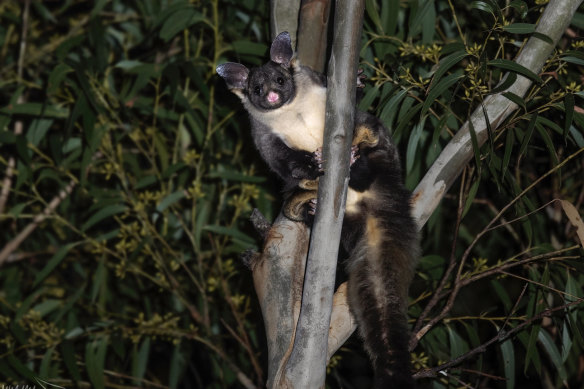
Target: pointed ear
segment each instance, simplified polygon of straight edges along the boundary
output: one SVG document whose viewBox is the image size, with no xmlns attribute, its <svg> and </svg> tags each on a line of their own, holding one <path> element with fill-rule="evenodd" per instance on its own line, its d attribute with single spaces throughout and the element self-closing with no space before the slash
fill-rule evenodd
<svg viewBox="0 0 584 389">
<path fill-rule="evenodd" d="M 293 55 L 293 50 L 291 44 L 291 39 L 289 33 L 285 31 L 279 34 L 274 40 L 271 46 L 270 53 L 270 59 L 274 62 L 282 65 L 288 68 Z"/>
<path fill-rule="evenodd" d="M 237 63 L 227 63 L 219 65 L 216 69 L 217 73 L 225 80 L 227 85 L 229 89 L 245 89 L 247 86 L 247 80 L 249 71 L 244 65 Z"/>
</svg>

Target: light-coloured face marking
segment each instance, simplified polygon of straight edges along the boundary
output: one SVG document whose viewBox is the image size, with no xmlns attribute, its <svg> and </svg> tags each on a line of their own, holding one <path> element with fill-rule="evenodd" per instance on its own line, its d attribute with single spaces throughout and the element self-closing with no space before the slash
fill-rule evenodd
<svg viewBox="0 0 584 389">
<path fill-rule="evenodd" d="M 323 139 L 326 101 L 326 88 L 316 84 L 302 71 L 295 72 L 296 96 L 292 101 L 273 111 L 261 112 L 257 110 L 248 102 L 244 101 L 247 109 L 256 119 L 272 129 L 273 133 L 280 137 L 289 148 L 312 152 L 323 145 Z"/>
</svg>

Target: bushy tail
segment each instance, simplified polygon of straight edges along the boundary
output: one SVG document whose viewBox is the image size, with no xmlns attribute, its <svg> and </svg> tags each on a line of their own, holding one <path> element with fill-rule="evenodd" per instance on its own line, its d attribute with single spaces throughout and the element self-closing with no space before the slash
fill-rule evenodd
<svg viewBox="0 0 584 389">
<path fill-rule="evenodd" d="M 416 387 L 411 375 L 410 353 L 408 348 L 409 340 L 409 333 L 407 321 L 408 290 L 414 271 L 414 267 L 418 256 L 417 241 L 409 245 L 407 240 L 397 240 L 395 235 L 389 234 L 374 217 L 370 217 L 365 226 L 366 231 L 352 252 L 349 262 L 349 293 L 352 309 L 358 321 L 361 335 L 364 341 L 365 348 L 370 355 L 375 371 L 375 388 L 396 388 L 405 389 Z"/>
</svg>

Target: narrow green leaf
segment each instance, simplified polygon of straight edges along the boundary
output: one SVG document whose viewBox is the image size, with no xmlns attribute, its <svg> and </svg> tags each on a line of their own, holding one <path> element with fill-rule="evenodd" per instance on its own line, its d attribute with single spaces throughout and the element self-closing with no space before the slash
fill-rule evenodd
<svg viewBox="0 0 584 389">
<path fill-rule="evenodd" d="M 38 146 L 39 144 L 44 138 L 47 132 L 55 120 L 50 119 L 34 119 L 31 123 L 26 135 L 27 140 L 34 146 Z"/>
<path fill-rule="evenodd" d="M 368 111 L 373 102 L 378 95 L 380 86 L 379 85 L 375 85 L 370 88 L 367 91 L 361 100 L 359 104 L 359 109 L 363 111 Z"/>
<path fill-rule="evenodd" d="M 62 305 L 62 300 L 52 299 L 47 299 L 31 308 L 34 311 L 40 313 L 41 317 L 43 317 L 58 308 Z"/>
<path fill-rule="evenodd" d="M 180 189 L 180 190 L 170 194 L 161 200 L 159 204 L 158 204 L 156 208 L 158 212 L 162 212 L 166 209 L 173 204 L 177 202 L 181 199 L 185 197 L 185 195 L 184 190 Z"/>
<path fill-rule="evenodd" d="M 32 371 L 24 364 L 19 361 L 13 354 L 9 354 L 6 358 L 10 366 L 23 378 L 31 382 L 36 382 L 35 380 L 36 376 L 33 371 Z"/>
<path fill-rule="evenodd" d="M 0 376 L 7 378 L 11 378 L 13 380 L 18 380 L 19 378 L 18 374 L 12 369 L 9 366 L 7 361 L 3 359 L 0 359 Z"/>
<path fill-rule="evenodd" d="M 222 226 L 214 225 L 208 225 L 203 228 L 204 231 L 206 231 L 221 235 L 229 236 L 247 243 L 254 243 L 254 239 L 237 229 Z"/>
<path fill-rule="evenodd" d="M 580 131 L 574 126 L 570 126 L 570 133 L 572 137 L 573 140 L 579 148 L 580 148 L 584 147 L 584 137 Z M 584 128 L 583 123 L 579 123 L 579 128 Z M 582 115 L 578 115 L 576 116 L 580 116 Z"/>
<path fill-rule="evenodd" d="M 152 138 L 155 147 L 157 152 L 158 158 L 160 162 L 161 170 L 164 171 L 168 169 L 170 158 L 164 137 L 162 133 L 158 131 L 154 131 Z"/>
<path fill-rule="evenodd" d="M 406 97 L 403 102 L 401 106 L 400 111 L 398 115 L 398 124 L 393 133 L 393 136 L 396 142 L 400 139 L 402 131 L 409 125 L 411 120 L 417 115 L 422 106 L 422 103 L 419 103 L 414 106 L 410 108 L 407 106 L 412 104 L 414 100 L 409 97 Z"/>
<path fill-rule="evenodd" d="M 90 14 L 90 15 L 91 18 L 95 18 L 101 12 L 105 6 L 107 4 L 108 0 L 97 0 Z"/>
<path fill-rule="evenodd" d="M 416 156 L 417 151 L 419 146 L 419 141 L 422 135 L 426 117 L 422 117 L 419 123 L 415 125 L 409 138 L 407 147 L 406 156 L 406 172 L 410 172 L 413 168 Z"/>
<path fill-rule="evenodd" d="M 0 113 L 9 115 L 16 114 L 34 116 L 41 116 L 47 118 L 54 118 L 65 119 L 68 117 L 69 113 L 68 109 L 63 108 L 56 106 L 49 106 L 44 104 L 38 103 L 24 103 L 22 104 L 8 105 L 0 109 Z"/>
<path fill-rule="evenodd" d="M 551 120 L 543 116 L 538 116 L 537 121 L 537 125 L 538 125 L 549 128 L 561 136 L 563 133 L 563 128 L 554 121 Z"/>
<path fill-rule="evenodd" d="M 549 36 L 542 33 L 536 32 L 534 32 L 531 36 L 539 39 L 551 45 L 554 45 L 554 42 Z"/>
<path fill-rule="evenodd" d="M 392 128 L 393 123 L 394 119 L 397 115 L 399 106 L 403 99 L 407 96 L 408 90 L 403 89 L 391 97 L 389 101 L 385 104 L 379 116 L 380 120 L 389 128 Z"/>
<path fill-rule="evenodd" d="M 67 299 L 66 303 L 62 307 L 55 317 L 53 322 L 59 322 L 63 316 L 69 312 L 73 307 L 76 302 L 82 297 L 85 291 L 87 284 L 85 283 L 80 287 L 76 288 L 75 293 Z"/>
<path fill-rule="evenodd" d="M 502 28 L 504 31 L 515 34 L 530 34 L 535 32 L 535 24 L 523 23 L 514 23 L 507 25 Z"/>
<path fill-rule="evenodd" d="M 536 343 L 540 330 L 540 326 L 536 324 L 531 330 L 529 339 L 528 344 L 526 348 L 526 355 L 525 360 L 524 371 L 526 373 L 531 361 L 533 361 L 535 365 L 535 357 L 539 358 L 538 349 L 537 351 Z"/>
<path fill-rule="evenodd" d="M 426 1 L 427 11 L 425 12 L 421 23 L 422 27 L 422 44 L 428 44 L 433 42 L 434 36 L 436 29 L 436 10 L 435 1 Z"/>
<path fill-rule="evenodd" d="M 508 73 L 502 82 L 494 88 L 489 91 L 489 94 L 494 94 L 502 92 L 506 90 L 512 85 L 514 84 L 517 79 L 517 74 L 515 73 Z"/>
<path fill-rule="evenodd" d="M 504 156 L 502 162 L 501 179 L 503 182 L 507 173 L 508 167 L 510 161 L 511 155 L 513 148 L 514 139 L 515 139 L 512 129 L 507 129 L 506 139 L 505 144 Z"/>
<path fill-rule="evenodd" d="M 210 202 L 206 201 L 199 204 L 198 208 L 198 214 L 196 219 L 195 228 L 195 241 L 198 248 L 201 244 L 201 236 L 205 226 L 209 221 L 211 211 L 211 207 Z"/>
<path fill-rule="evenodd" d="M 176 389 L 180 383 L 180 379 L 184 370 L 186 366 L 186 362 L 185 357 L 181 351 L 180 344 L 175 346 L 170 362 L 169 375 L 169 385 L 170 389 Z"/>
<path fill-rule="evenodd" d="M 584 330 L 581 325 L 578 313 L 579 313 L 578 309 L 574 308 L 568 310 L 568 320 L 572 334 L 572 341 L 574 341 L 580 345 L 584 344 Z M 567 278 L 565 288 L 566 295 L 565 296 L 565 302 L 567 303 L 575 301 L 584 294 L 582 287 L 578 283 L 574 276 L 569 272 L 567 272 Z"/>
<path fill-rule="evenodd" d="M 146 176 L 139 179 L 135 186 L 135 189 L 143 189 L 157 182 L 158 182 L 158 180 L 156 176 L 150 175 Z"/>
<path fill-rule="evenodd" d="M 211 172 L 207 175 L 210 178 L 218 178 L 225 179 L 229 181 L 241 182 L 254 183 L 261 183 L 266 181 L 266 177 L 256 176 L 252 176 L 244 174 L 238 171 L 230 170 L 224 170 Z"/>
<path fill-rule="evenodd" d="M 514 347 L 511 339 L 508 339 L 500 344 L 500 348 L 502 353 L 506 382 L 506 389 L 515 389 L 515 360 Z"/>
<path fill-rule="evenodd" d="M 559 162 L 558 157 L 556 153 L 556 149 L 552 140 L 550 136 L 544 127 L 538 123 L 537 123 L 535 128 L 539 131 L 538 132 L 544 141 L 554 165 L 554 166 L 558 164 Z"/>
<path fill-rule="evenodd" d="M 562 61 L 575 64 L 577 65 L 584 66 L 584 61 L 583 59 L 571 56 L 564 56 L 566 57 L 562 57 Z"/>
<path fill-rule="evenodd" d="M 127 71 L 131 71 L 143 67 L 148 64 L 141 61 L 135 60 L 127 60 L 125 59 L 118 62 L 114 65 L 114 68 L 119 68 Z"/>
<path fill-rule="evenodd" d="M 469 54 L 465 50 L 461 50 L 453 53 L 443 58 L 439 62 L 438 67 L 436 71 L 433 76 L 432 81 L 429 88 L 432 88 L 434 84 L 438 83 L 444 74 L 453 66 L 457 64 Z"/>
<path fill-rule="evenodd" d="M 60 347 L 61 353 L 69 374 L 76 381 L 81 381 L 81 375 L 78 367 L 77 366 L 74 346 L 73 342 L 66 340 L 61 343 Z"/>
<path fill-rule="evenodd" d="M 417 8 L 417 11 L 413 18 L 410 19 L 408 37 L 413 38 L 420 32 L 424 30 L 424 22 L 427 18 L 429 13 L 431 13 L 434 8 L 434 1 L 424 1 L 421 6 Z M 432 24 L 432 29 L 434 29 L 436 25 Z M 424 39 L 428 37 L 423 36 Z M 427 41 L 423 43 L 428 43 Z"/>
<path fill-rule="evenodd" d="M 511 7 L 521 14 L 521 18 L 524 18 L 527 14 L 528 10 L 528 6 L 525 1 L 519 0 L 514 0 L 508 5 Z"/>
<path fill-rule="evenodd" d="M 546 351 L 552 362 L 555 366 L 560 378 L 563 382 L 567 382 L 567 372 L 563 363 L 561 355 L 556 346 L 553 340 L 547 331 L 543 330 L 539 332 L 538 339 L 543 346 Z"/>
<path fill-rule="evenodd" d="M 73 72 L 73 68 L 63 63 L 59 63 L 51 72 L 48 79 L 47 90 L 47 94 L 51 94 L 55 93 L 58 89 L 60 85 L 65 78 L 67 74 Z"/>
<path fill-rule="evenodd" d="M 495 9 L 491 3 L 489 2 L 477 0 L 478 1 L 473 1 L 471 4 L 471 9 L 476 9 L 489 13 L 495 17 L 496 16 L 495 11 Z"/>
<path fill-rule="evenodd" d="M 79 243 L 72 243 L 61 247 L 51 258 L 40 272 L 36 274 L 35 279 L 33 283 L 33 288 L 35 288 L 62 262 L 69 250 Z"/>
<path fill-rule="evenodd" d="M 523 138 L 519 153 L 519 157 L 524 155 L 529 143 L 534 131 L 538 116 L 537 112 L 532 115 L 531 114 L 531 118 L 529 122 L 527 131 Z"/>
<path fill-rule="evenodd" d="M 268 46 L 262 43 L 253 42 L 246 40 L 240 40 L 232 42 L 232 46 L 235 52 L 241 55 L 251 55 L 261 57 L 265 55 L 268 50 Z"/>
<path fill-rule="evenodd" d="M 93 285 L 92 289 L 91 298 L 92 303 L 96 302 L 99 292 L 103 290 L 106 286 L 106 269 L 104 260 L 100 260 L 96 271 L 93 277 Z"/>
<path fill-rule="evenodd" d="M 36 2 L 36 1 L 31 3 L 34 8 L 36 13 L 41 16 L 44 21 L 46 22 L 57 23 L 57 20 L 53 14 L 45 6 L 42 2 Z"/>
<path fill-rule="evenodd" d="M 16 137 L 13 132 L 9 131 L 1 130 L 0 128 L 0 144 L 12 144 L 16 143 Z M 9 116 L 0 115 L 0 117 L 8 117 L 9 119 Z"/>
<path fill-rule="evenodd" d="M 496 67 L 514 72 L 522 75 L 539 84 L 543 82 L 541 78 L 536 74 L 530 70 L 521 65 L 520 65 L 515 62 L 509 60 L 503 59 L 496 59 L 488 62 L 487 65 Z"/>
<path fill-rule="evenodd" d="M 41 363 L 39 369 L 39 376 L 42 377 L 49 377 L 50 375 L 51 365 L 51 361 L 53 357 L 53 353 L 56 346 L 54 346 L 47 349 L 41 361 Z"/>
<path fill-rule="evenodd" d="M 491 279 L 490 282 L 491 286 L 497 295 L 500 301 L 502 302 L 505 309 L 508 313 L 512 308 L 512 303 L 508 293 L 508 290 L 502 285 L 501 284 L 499 280 L 495 279 Z"/>
<path fill-rule="evenodd" d="M 561 352 L 562 364 L 565 364 L 567 360 L 570 355 L 570 353 L 573 344 L 572 337 L 568 328 L 568 325 L 566 321 L 563 324 L 561 337 L 562 335 L 562 347 Z"/>
<path fill-rule="evenodd" d="M 522 97 L 519 96 L 511 92 L 506 92 L 502 95 L 517 105 L 521 107 L 525 110 L 527 110 L 525 102 Z"/>
<path fill-rule="evenodd" d="M 94 388 L 99 389 L 104 389 L 105 387 L 104 367 L 105 361 L 105 352 L 107 348 L 107 338 L 102 337 L 94 340 L 86 344 L 85 360 L 87 373 Z"/>
<path fill-rule="evenodd" d="M 470 208 L 476 196 L 476 194 L 478 190 L 480 182 L 480 180 L 476 180 L 471 187 L 469 191 L 468 196 L 465 202 L 465 204 L 462 215 L 462 219 L 464 217 Z"/>
<path fill-rule="evenodd" d="M 134 350 L 134 353 L 132 359 L 132 377 L 136 378 L 135 382 L 138 386 L 142 378 L 144 378 L 150 354 L 150 345 L 151 341 L 150 337 L 145 337 L 138 351 Z"/>
<path fill-rule="evenodd" d="M 188 7 L 176 12 L 169 16 L 164 23 L 160 31 L 160 38 L 167 42 L 182 30 L 186 29 L 195 24 L 204 21 L 205 19 L 202 14 L 193 7 Z"/>
<path fill-rule="evenodd" d="M 72 340 L 84 334 L 86 332 L 80 327 L 76 327 L 72 329 L 64 335 L 64 339 L 68 340 Z"/>
<path fill-rule="evenodd" d="M 64 155 L 79 148 L 83 145 L 82 144 L 81 138 L 75 137 L 71 137 L 65 141 L 62 147 L 62 151 Z"/>
<path fill-rule="evenodd" d="M 372 0 L 366 0 L 365 5 L 366 12 L 370 19 L 372 20 L 376 27 L 378 33 L 382 34 L 384 32 L 382 26 L 376 4 L 378 3 Z"/>
<path fill-rule="evenodd" d="M 480 173 L 482 164 L 481 163 L 480 147 L 479 146 L 478 141 L 472 120 L 469 120 L 469 132 L 471 139 L 475 161 L 476 166 Z"/>
<path fill-rule="evenodd" d="M 440 82 L 430 89 L 426 98 L 423 104 L 421 114 L 423 116 L 438 97 L 447 90 L 453 85 L 461 80 L 465 76 L 462 74 L 455 73 L 447 76 L 443 78 Z"/>
<path fill-rule="evenodd" d="M 81 230 L 84 231 L 88 230 L 91 227 L 103 220 L 114 215 L 127 211 L 127 206 L 120 204 L 114 204 L 105 207 L 101 209 L 97 212 L 82 225 Z"/>
<path fill-rule="evenodd" d="M 385 33 L 389 36 L 395 35 L 398 19 L 400 9 L 399 8 L 399 0 L 388 0 L 381 2 L 382 12 L 382 20 L 385 21 Z"/>
<path fill-rule="evenodd" d="M 468 345 L 464 339 L 450 326 L 446 326 L 447 331 L 448 333 L 450 349 L 450 356 L 452 360 L 468 351 Z"/>
<path fill-rule="evenodd" d="M 9 210 L 8 214 L 12 215 L 14 218 L 18 218 L 18 217 L 26 207 L 28 205 L 25 203 L 21 203 L 23 204 L 18 204 L 13 207 Z"/>
<path fill-rule="evenodd" d="M 567 93 L 565 97 L 564 103 L 565 115 L 566 115 L 565 120 L 563 136 L 565 141 L 567 137 L 569 130 L 572 125 L 573 120 L 574 116 L 575 100 L 573 93 Z"/>
</svg>

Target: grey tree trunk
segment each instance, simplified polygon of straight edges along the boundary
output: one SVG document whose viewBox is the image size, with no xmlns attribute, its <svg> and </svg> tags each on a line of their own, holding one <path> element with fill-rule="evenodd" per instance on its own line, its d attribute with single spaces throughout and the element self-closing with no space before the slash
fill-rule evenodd
<svg viewBox="0 0 584 389">
<path fill-rule="evenodd" d="M 305 274 L 301 310 L 295 337 L 294 346 L 283 377 L 284 382 L 295 384 L 290 387 L 307 388 L 323 388 L 325 382 L 329 327 L 331 319 L 334 285 L 349 174 L 350 154 L 354 126 L 355 110 L 356 79 L 359 55 L 359 46 L 364 8 L 364 0 L 339 0 L 336 4 L 334 23 L 334 38 L 331 57 L 328 67 L 326 113 L 323 150 L 324 168 L 325 174 L 320 177 L 317 210 L 313 227 Z"/>
<path fill-rule="evenodd" d="M 268 233 L 263 251 L 252 262 L 253 277 L 265 322 L 269 353 L 268 388 L 323 388 L 327 361 L 353 332 L 356 326 L 347 304 L 346 287 L 341 285 L 332 299 L 332 291 L 347 184 L 351 135 L 344 126 L 353 121 L 355 84 L 346 80 L 355 80 L 358 50 L 357 46 L 363 14 L 363 1 L 339 1 L 335 18 L 335 42 L 329 70 L 329 95 L 335 95 L 334 99 L 327 99 L 327 129 L 325 135 L 324 159 L 330 161 L 325 168 L 327 172 L 321 181 L 318 198 L 318 213 L 313 232 L 308 264 L 306 260 L 310 230 L 301 223 L 294 223 L 281 216 L 275 222 Z M 469 122 L 466 122 L 431 167 L 414 192 L 414 214 L 421 228 L 473 154 Z M 529 40 L 515 61 L 537 74 L 568 26 L 576 10 L 583 0 L 550 0 L 538 24 L 537 31 L 551 38 L 553 45 L 534 37 Z M 485 111 L 492 129 L 496 128 L 518 107 L 500 93 L 488 97 L 470 118 L 480 146 L 487 138 Z M 272 0 L 272 31 L 274 35 L 286 29 L 295 37 L 297 15 L 289 8 L 299 1 Z M 531 81 L 519 75 L 516 81 L 508 90 L 522 97 L 531 85 Z M 299 46 L 310 45 L 302 40 Z M 314 41 L 315 46 L 322 43 Z"/>
</svg>

